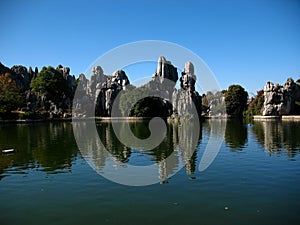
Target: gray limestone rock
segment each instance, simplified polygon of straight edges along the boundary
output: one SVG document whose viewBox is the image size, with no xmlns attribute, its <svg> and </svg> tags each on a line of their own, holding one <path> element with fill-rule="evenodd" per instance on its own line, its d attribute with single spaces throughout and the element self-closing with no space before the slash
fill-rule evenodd
<svg viewBox="0 0 300 225">
<path fill-rule="evenodd" d="M 195 92 L 195 87 L 196 77 L 194 73 L 194 67 L 192 63 L 190 62 L 186 62 L 185 65 L 182 75 L 180 79 L 180 83 L 181 89 L 173 91 L 172 98 L 173 112 L 176 114 L 181 117 L 184 116 L 197 113 L 199 118 L 201 116 L 202 104 L 202 99 L 198 92 L 196 90 Z"/>
<path fill-rule="evenodd" d="M 182 73 L 182 75 L 180 79 L 180 84 L 182 89 L 190 91 L 195 91 L 196 75 L 195 77 L 194 71 L 194 67 L 192 63 L 190 62 L 186 62 L 184 69 Z"/>
<path fill-rule="evenodd" d="M 93 73 L 89 81 L 82 73 L 79 77 L 78 80 L 77 95 L 75 101 L 76 101 L 74 109 L 75 109 L 75 113 L 85 115 L 86 111 L 92 112 L 91 107 L 95 107 L 95 116 L 111 116 L 111 110 L 114 103 L 119 104 L 115 102 L 117 95 L 122 91 L 126 91 L 132 87 L 126 74 L 123 70 L 119 70 L 115 71 L 112 75 L 104 75 L 103 69 L 99 66 L 93 67 Z"/>
<path fill-rule="evenodd" d="M 19 65 L 17 66 L 13 66 L 11 69 L 11 75 L 12 79 L 14 79 L 17 85 L 17 86 L 21 87 L 22 90 L 25 91 L 29 90 L 31 81 L 32 79 L 35 75 L 32 70 L 30 71 L 28 71 L 26 67 Z"/>
<path fill-rule="evenodd" d="M 167 61 L 164 56 L 160 56 L 158 60 L 158 64 L 156 72 L 154 73 L 153 78 L 158 77 L 160 78 L 161 82 L 163 82 L 164 78 L 168 79 L 174 82 L 175 83 L 177 82 L 178 78 L 177 68 L 172 65 L 170 61 Z"/>
<path fill-rule="evenodd" d="M 265 99 L 263 109 L 263 113 L 261 113 L 265 116 L 274 115 L 279 115 L 279 116 L 283 115 L 298 114 L 299 112 L 298 105 L 297 107 L 297 102 L 299 102 L 300 98 L 300 88 L 299 84 L 295 83 L 293 79 L 289 77 L 283 86 L 276 84 L 275 85 L 271 82 L 267 82 L 263 90 L 264 90 L 264 97 Z"/>
</svg>

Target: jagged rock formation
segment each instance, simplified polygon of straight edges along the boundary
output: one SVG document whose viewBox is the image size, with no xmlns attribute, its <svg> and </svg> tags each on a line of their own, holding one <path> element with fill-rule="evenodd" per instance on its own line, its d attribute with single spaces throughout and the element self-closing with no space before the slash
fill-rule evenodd
<svg viewBox="0 0 300 225">
<path fill-rule="evenodd" d="M 184 116 L 188 114 L 197 113 L 201 116 L 201 97 L 195 89 L 196 77 L 194 73 L 194 67 L 191 62 L 187 62 L 180 78 L 181 84 L 180 90 L 176 90 L 175 86 L 178 79 L 178 75 L 177 68 L 172 65 L 170 61 L 167 61 L 164 56 L 159 56 L 157 68 L 150 81 L 140 88 L 145 88 L 160 97 L 161 100 L 152 101 L 153 104 L 161 104 L 156 108 L 160 108 L 164 116 L 169 116 L 173 113 L 179 116 Z M 112 76 L 104 75 L 102 67 L 98 66 L 93 68 L 93 74 L 90 81 L 87 80 L 84 75 L 80 75 L 79 80 L 78 92 L 82 92 L 83 95 L 76 99 L 75 111 L 75 115 L 80 116 L 84 116 L 87 111 L 91 111 L 91 107 L 95 107 L 95 114 L 98 116 L 111 116 L 112 105 L 115 104 L 119 105 L 119 98 L 116 97 L 121 91 L 126 92 L 133 89 L 124 71 L 118 69 Z M 149 99 L 144 99 L 145 103 L 141 102 L 138 104 L 143 107 Z"/>
<path fill-rule="evenodd" d="M 178 115 L 179 116 L 183 116 L 195 113 L 197 112 L 199 116 L 201 115 L 202 101 L 202 99 L 198 92 L 195 89 L 196 77 L 194 73 L 194 67 L 192 63 L 190 62 L 186 62 L 185 67 L 182 73 L 182 75 L 180 79 L 180 83 L 181 89 L 177 90 L 174 90 L 173 94 L 172 95 L 172 101 L 173 109 L 174 113 Z"/>
<path fill-rule="evenodd" d="M 11 68 L 11 69 L 5 66 L 1 63 L 0 64 L 0 74 L 2 74 L 9 73 L 11 78 L 15 81 L 17 86 L 20 87 L 22 92 L 24 92 L 30 89 L 30 84 L 32 79 L 37 75 L 38 71 L 37 67 L 36 66 L 35 71 L 30 67 L 29 67 L 28 71 L 26 67 L 20 65 L 16 65 Z"/>
<path fill-rule="evenodd" d="M 124 91 L 128 90 L 128 87 L 130 87 L 130 83 L 128 78 L 126 74 L 123 70 L 118 70 L 114 72 L 112 76 L 107 76 L 107 79 L 103 82 L 101 86 L 100 85 L 101 83 L 97 84 L 98 88 L 96 94 L 97 99 L 96 100 L 96 115 L 105 116 L 111 116 L 112 104 L 114 103 L 118 105 L 118 102 L 115 102 L 116 98 L 120 91 Z"/>
<path fill-rule="evenodd" d="M 93 68 L 93 73 L 89 81 L 84 74 L 80 74 L 77 80 L 74 75 L 70 75 L 70 68 L 60 65 L 55 69 L 49 67 L 44 69 L 49 69 L 48 75 L 59 72 L 65 81 L 65 89 L 58 95 L 49 91 L 34 91 L 30 86 L 32 80 L 38 77 L 38 69 L 27 68 L 23 66 L 15 66 L 10 69 L 4 66 L 0 62 L 0 74 L 9 73 L 16 82 L 17 86 L 21 87 L 22 93 L 24 95 L 25 103 L 19 110 L 24 111 L 41 114 L 50 118 L 71 116 L 73 105 L 74 115 L 79 117 L 90 116 L 111 116 L 113 103 L 119 105 L 119 98 L 116 98 L 120 92 L 126 92 L 136 88 L 131 85 L 126 73 L 122 70 L 117 70 L 111 75 L 105 75 L 100 65 Z M 161 100 L 151 102 L 159 105 L 165 115 L 169 116 L 173 113 L 178 116 L 182 116 L 193 113 L 193 103 L 196 107 L 197 112 L 201 115 L 201 97 L 195 89 L 196 77 L 194 73 L 194 65 L 190 62 L 186 63 L 180 79 L 180 88 L 178 91 L 175 87 L 178 77 L 177 68 L 174 66 L 162 56 L 159 56 L 157 68 L 151 79 L 143 88 L 147 88 L 157 93 Z M 73 103 L 75 92 L 77 96 Z"/>
<path fill-rule="evenodd" d="M 158 60 L 157 68 L 155 72 L 152 77 L 152 78 L 153 79 L 143 86 L 146 87 L 152 90 L 156 90 L 160 97 L 170 100 L 171 99 L 174 88 L 178 79 L 178 75 L 177 68 L 172 65 L 171 62 L 166 60 L 164 56 L 160 56 Z"/>
<path fill-rule="evenodd" d="M 123 70 L 118 70 L 113 73 L 113 75 L 104 75 L 103 70 L 100 66 L 93 67 L 93 74 L 90 80 L 87 80 L 85 76 L 82 73 L 79 77 L 79 83 L 77 92 L 82 92 L 81 96 L 75 100 L 77 101 L 75 108 L 75 115 L 80 116 L 84 116 L 86 111 L 91 112 L 91 107 L 95 107 L 95 112 L 96 116 L 111 116 L 112 105 L 120 91 L 126 91 L 134 87 L 130 85 L 129 79 L 126 74 Z M 88 109 L 83 107 L 83 105 L 88 107 Z M 117 102 L 114 103 L 118 104 Z"/>
<path fill-rule="evenodd" d="M 10 77 L 14 80 L 16 84 L 20 89 L 21 94 L 24 98 L 23 105 L 20 105 L 19 111 L 28 112 L 35 114 L 43 115 L 44 118 L 66 117 L 71 116 L 72 103 L 75 91 L 77 86 L 76 79 L 74 75 L 70 75 L 70 68 L 60 65 L 55 69 L 63 76 L 63 80 L 65 80 L 64 89 L 65 90 L 59 98 L 58 98 L 50 94 L 51 93 L 33 91 L 30 86 L 32 80 L 36 78 L 39 72 L 37 66 L 33 71 L 32 67 L 27 68 L 20 65 L 14 66 L 10 69 L 6 67 L 0 63 L 0 75 L 6 73 L 10 74 Z"/>
<path fill-rule="evenodd" d="M 153 76 L 154 80 L 157 78 L 159 78 L 162 84 L 165 78 L 166 79 L 173 81 L 175 83 L 177 82 L 178 78 L 177 68 L 172 65 L 171 62 L 166 60 L 164 56 L 160 56 L 158 60 L 158 64 L 157 69 Z"/>
<path fill-rule="evenodd" d="M 275 85 L 271 82 L 267 82 L 264 88 L 264 97 L 265 99 L 262 113 L 264 116 L 275 115 L 279 115 L 279 116 L 283 115 L 298 114 L 300 113 L 299 109 L 300 99 L 300 79 L 295 83 L 292 78 L 288 78 L 286 82 L 283 86 L 276 84 Z"/>
<path fill-rule="evenodd" d="M 182 89 L 189 91 L 195 91 L 196 76 L 194 74 L 194 67 L 192 63 L 190 62 L 186 62 L 184 69 L 182 73 L 182 75 L 180 79 L 181 85 L 180 85 Z"/>
</svg>

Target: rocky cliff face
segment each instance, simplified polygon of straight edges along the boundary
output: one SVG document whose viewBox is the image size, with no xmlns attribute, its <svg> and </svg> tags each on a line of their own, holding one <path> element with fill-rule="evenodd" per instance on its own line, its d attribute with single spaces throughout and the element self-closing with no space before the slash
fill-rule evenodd
<svg viewBox="0 0 300 225">
<path fill-rule="evenodd" d="M 37 75 L 38 71 L 37 67 L 36 66 L 35 71 L 30 67 L 29 67 L 28 71 L 26 67 L 20 65 L 16 65 L 11 68 L 9 68 L 0 63 L 0 74 L 2 74 L 9 73 L 11 77 L 16 83 L 17 86 L 20 87 L 22 92 L 24 92 L 30 89 L 30 84 L 32 79 Z"/>
<path fill-rule="evenodd" d="M 283 86 L 278 84 L 274 84 L 271 82 L 267 82 L 264 88 L 264 97 L 265 99 L 262 113 L 264 116 L 273 115 L 279 115 L 300 114 L 299 108 L 300 100 L 300 79 L 295 83 L 293 79 L 289 78 Z"/>
<path fill-rule="evenodd" d="M 166 60 L 164 56 L 160 56 L 158 60 L 157 67 L 156 71 L 155 72 L 152 77 L 151 81 L 150 81 L 146 84 L 144 86 L 152 90 L 155 90 L 158 94 L 160 96 L 165 99 L 169 100 L 171 99 L 174 88 L 178 79 L 178 75 L 177 68 L 172 65 L 171 62 Z"/>
<path fill-rule="evenodd" d="M 118 104 L 118 102 L 115 102 L 116 98 L 120 91 L 127 91 L 130 86 L 130 83 L 128 78 L 126 74 L 123 70 L 118 70 L 114 72 L 112 76 L 107 76 L 107 79 L 102 83 L 98 83 L 98 88 L 96 92 L 96 115 L 103 116 L 111 116 L 112 105 L 113 103 Z"/>
<path fill-rule="evenodd" d="M 111 116 L 113 103 L 119 105 L 117 96 L 121 92 L 126 92 L 136 88 L 131 85 L 126 73 L 122 70 L 117 70 L 111 75 L 105 75 L 100 65 L 93 68 L 93 73 L 90 79 L 87 79 L 84 74 L 80 74 L 77 80 L 74 75 L 70 75 L 70 68 L 59 65 L 56 69 L 64 77 L 66 89 L 59 98 L 53 96 L 49 93 L 34 92 L 30 87 L 31 81 L 38 76 L 38 69 L 27 68 L 23 66 L 15 66 L 10 69 L 0 64 L 0 74 L 10 73 L 12 78 L 15 80 L 17 85 L 21 88 L 24 95 L 25 103 L 19 110 L 37 113 L 42 113 L 47 117 L 53 118 L 58 117 L 66 117 L 71 116 L 71 110 L 73 105 L 74 115 L 81 117 L 90 116 Z M 157 68 L 150 81 L 143 86 L 155 91 L 160 96 L 163 103 L 161 106 L 170 115 L 173 113 L 179 116 L 182 116 L 193 113 L 193 105 L 195 105 L 200 116 L 201 113 L 201 97 L 195 89 L 196 77 L 194 73 L 194 67 L 191 62 L 187 62 L 180 78 L 180 88 L 178 91 L 175 87 L 178 77 L 177 68 L 172 65 L 170 61 L 167 61 L 164 56 L 160 56 L 157 64 Z M 73 103 L 75 91 L 77 96 Z M 91 115 L 87 115 L 89 111 Z M 95 107 L 95 112 L 92 111 Z"/>
<path fill-rule="evenodd" d="M 171 103 L 167 105 L 173 107 L 169 110 L 176 116 L 183 117 L 197 112 L 200 118 L 201 113 L 202 103 L 202 99 L 198 92 L 195 90 L 196 76 L 194 73 L 194 65 L 190 62 L 186 62 L 185 66 L 180 78 L 180 88 L 178 91 L 175 87 L 176 83 L 178 79 L 178 75 L 177 68 L 172 65 L 170 61 L 167 61 L 164 56 L 159 56 L 158 63 L 156 71 L 152 77 L 152 80 L 147 84 L 145 86 L 158 92 L 160 97 L 167 101 Z"/>
<path fill-rule="evenodd" d="M 174 114 L 176 114 L 181 117 L 184 116 L 195 113 L 195 109 L 198 114 L 200 118 L 201 113 L 202 103 L 202 98 L 199 94 L 195 89 L 196 77 L 194 73 L 194 67 L 192 63 L 191 62 L 187 62 L 182 73 L 180 80 L 180 87 L 182 87 L 178 90 L 174 90 L 173 94 L 172 95 L 172 102 Z"/>
<path fill-rule="evenodd" d="M 70 74 L 70 68 L 59 65 L 56 69 L 63 77 L 65 81 L 65 91 L 62 96 L 58 99 L 53 96 L 49 93 L 36 92 L 31 89 L 30 85 L 32 80 L 35 79 L 38 73 L 38 69 L 36 66 L 34 71 L 31 67 L 27 68 L 23 66 L 19 65 L 9 68 L 0 63 L 0 75 L 2 74 L 9 73 L 11 78 L 16 82 L 16 84 L 20 89 L 21 94 L 24 98 L 23 105 L 20 105 L 19 110 L 24 112 L 36 113 L 40 114 L 42 113 L 44 117 L 48 117 L 52 118 L 56 117 L 71 116 L 72 102 L 77 85 L 75 76 Z"/>
<path fill-rule="evenodd" d="M 104 75 L 103 70 L 100 66 L 93 67 L 93 74 L 90 80 L 87 80 L 85 76 L 82 73 L 79 77 L 79 83 L 77 92 L 82 92 L 81 96 L 76 99 L 77 101 L 75 108 L 75 114 L 81 116 L 85 116 L 85 111 L 90 111 L 91 107 L 95 107 L 95 116 L 110 116 L 111 114 L 112 105 L 120 91 L 126 91 L 129 89 L 133 88 L 130 84 L 129 80 L 126 74 L 123 70 L 118 70 L 113 73 L 113 75 Z M 84 105 L 90 108 L 87 110 L 82 107 Z"/>
<path fill-rule="evenodd" d="M 177 68 L 172 65 L 170 61 L 168 61 L 161 55 L 158 60 L 157 68 L 150 81 L 141 87 L 146 88 L 157 94 L 161 98 L 163 105 L 162 107 L 168 107 L 163 112 L 170 112 L 169 116 L 173 113 L 179 116 L 195 113 L 195 109 L 201 116 L 201 97 L 195 89 L 196 77 L 194 73 L 194 67 L 191 62 L 187 62 L 180 78 L 181 86 L 180 90 L 176 90 L 175 86 L 178 79 L 178 75 Z M 121 91 L 126 92 L 136 88 L 131 86 L 128 78 L 124 71 L 118 70 L 111 75 L 104 75 L 102 68 L 98 66 L 93 68 L 93 74 L 90 80 L 87 80 L 84 75 L 80 75 L 79 80 L 78 92 L 82 92 L 84 94 L 77 99 L 75 110 L 76 115 L 83 116 L 85 115 L 85 111 L 90 111 L 91 107 L 95 107 L 95 114 L 98 116 L 111 116 L 111 111 L 113 103 L 119 105 L 117 96 Z M 87 108 L 90 110 L 85 110 Z"/>
</svg>

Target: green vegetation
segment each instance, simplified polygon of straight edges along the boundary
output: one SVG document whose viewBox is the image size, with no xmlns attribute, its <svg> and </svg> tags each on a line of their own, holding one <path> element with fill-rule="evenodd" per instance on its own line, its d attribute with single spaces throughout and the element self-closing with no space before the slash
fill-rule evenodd
<svg viewBox="0 0 300 225">
<path fill-rule="evenodd" d="M 261 115 L 262 113 L 261 111 L 263 107 L 264 101 L 264 94 L 263 90 L 259 90 L 261 91 L 258 91 L 256 96 L 252 98 L 251 99 L 248 105 L 248 108 L 246 112 L 246 116 L 249 118 L 250 118 L 255 115 Z"/>
<path fill-rule="evenodd" d="M 32 90 L 38 92 L 42 94 L 49 94 L 58 99 L 62 98 L 62 94 L 66 91 L 66 81 L 62 75 L 61 71 L 57 70 L 50 66 L 46 67 L 43 67 L 41 71 L 38 74 L 36 78 L 32 80 L 30 86 Z"/>
<path fill-rule="evenodd" d="M 43 67 L 39 73 L 37 67 L 34 73 L 30 67 L 28 73 L 26 67 L 20 66 L 15 66 L 10 69 L 0 63 L 0 118 L 5 119 L 21 119 L 42 118 L 55 117 L 67 117 L 72 115 L 72 103 L 79 78 L 76 83 L 75 76 L 69 75 L 70 68 L 59 65 L 56 69 L 53 66 Z M 117 92 L 112 91 L 110 95 L 104 96 L 104 92 L 100 92 L 97 103 L 104 105 L 103 100 L 104 98 L 108 105 L 115 101 L 115 105 L 119 106 L 114 116 L 153 117 L 167 117 L 172 116 L 173 112 L 171 103 L 159 97 L 161 93 L 157 90 L 148 88 L 152 85 L 136 88 L 132 86 L 124 91 L 119 88 Z M 264 90 L 259 90 L 256 95 L 248 101 L 248 94 L 242 86 L 238 85 L 230 85 L 227 90 L 218 91 L 214 93 L 209 91 L 202 95 L 202 116 L 220 116 L 245 117 L 250 120 L 255 115 L 261 115 L 264 108 Z M 271 104 L 287 104 L 288 99 L 292 102 L 291 109 L 287 114 L 300 115 L 300 78 L 296 82 L 296 87 L 291 77 L 284 86 L 275 85 L 274 95 L 272 95 Z M 100 107 L 96 109 L 96 116 L 110 116 L 112 111 Z M 86 87 L 81 88 L 81 95 L 85 97 L 90 84 L 85 82 Z M 115 86 L 111 85 L 108 89 L 114 90 Z M 190 115 L 181 115 L 182 119 Z"/>
<path fill-rule="evenodd" d="M 9 73 L 5 73 L 5 74 L 0 76 L 0 117 L 5 118 L 9 117 L 11 113 L 12 110 L 16 110 L 22 103 L 23 98 L 22 97 L 20 88 L 16 85 L 15 81 L 11 78 Z"/>
<path fill-rule="evenodd" d="M 243 114 L 244 110 L 246 110 L 247 106 L 248 94 L 245 90 L 244 88 L 239 85 L 230 85 L 228 89 L 225 94 L 225 98 L 226 110 L 227 114 L 231 116 L 237 116 L 241 117 Z"/>
<path fill-rule="evenodd" d="M 122 114 L 124 116 L 147 117 L 154 117 L 158 116 L 163 117 L 169 117 L 172 113 L 172 109 L 171 104 L 167 102 L 158 97 L 158 93 L 154 90 L 144 87 L 139 87 L 141 88 L 136 88 L 122 95 L 121 94 L 119 106 Z"/>
<path fill-rule="evenodd" d="M 142 117 L 167 117 L 171 115 L 172 114 L 171 107 L 169 104 L 160 98 L 156 97 L 147 97 L 137 102 L 131 110 L 129 115 L 131 116 Z"/>
</svg>

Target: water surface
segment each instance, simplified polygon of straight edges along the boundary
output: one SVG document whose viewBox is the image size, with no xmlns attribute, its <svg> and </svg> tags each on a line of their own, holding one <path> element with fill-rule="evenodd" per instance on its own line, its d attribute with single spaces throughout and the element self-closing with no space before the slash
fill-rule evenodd
<svg viewBox="0 0 300 225">
<path fill-rule="evenodd" d="M 117 184 L 104 178 L 91 168 L 78 149 L 74 137 L 71 123 L 45 123 L 25 125 L 0 125 L 0 149 L 13 148 L 17 150 L 14 154 L 0 155 L 0 220 L 2 225 L 13 224 L 165 224 L 299 224 L 300 192 L 300 122 L 257 122 L 249 125 L 237 120 L 229 120 L 224 125 L 224 141 L 213 163 L 205 171 L 199 172 L 199 165 L 210 136 L 213 132 L 214 121 L 207 121 L 202 124 L 200 135 L 195 135 L 181 126 L 167 125 L 167 134 L 161 145 L 152 151 L 144 151 L 128 147 L 118 141 L 110 123 L 98 123 L 97 128 L 102 142 L 112 155 L 115 163 L 122 163 L 134 165 L 146 165 L 160 162 L 174 151 L 178 151 L 178 162 L 169 167 L 161 166 L 157 172 L 162 182 L 150 186 L 134 187 Z M 145 138 L 150 134 L 145 123 L 131 123 L 131 128 L 138 138 Z M 100 171 L 111 158 L 93 151 L 94 156 L 90 158 Z M 180 139 L 189 143 L 196 140 L 197 145 L 194 153 L 177 147 Z M 173 176 L 169 176 L 180 164 L 180 160 L 187 165 Z"/>
</svg>

